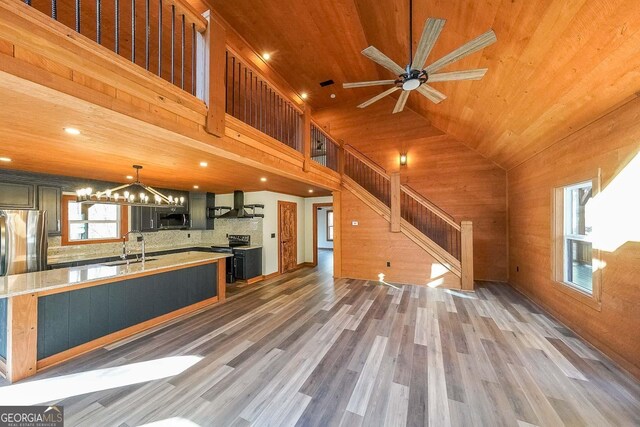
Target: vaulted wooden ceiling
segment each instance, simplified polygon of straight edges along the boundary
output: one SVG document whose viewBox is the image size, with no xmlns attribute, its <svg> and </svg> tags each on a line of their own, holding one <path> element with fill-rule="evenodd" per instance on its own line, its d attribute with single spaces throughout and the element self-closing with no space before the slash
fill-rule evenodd
<svg viewBox="0 0 640 427">
<path fill-rule="evenodd" d="M 446 18 L 447 23 L 429 58 L 430 63 L 490 28 L 494 29 L 498 43 L 447 67 L 448 71 L 487 67 L 489 71 L 482 81 L 432 83 L 449 98 L 437 106 L 417 94 L 411 94 L 408 106 L 427 118 L 435 127 L 459 139 L 508 170 L 600 116 L 608 110 L 633 96 L 640 88 L 640 10 L 636 0 L 546 0 L 538 1 L 516 0 L 414 0 L 414 44 L 417 45 L 424 22 L 428 17 Z M 316 109 L 328 108 L 347 102 L 362 101 L 382 91 L 378 88 L 341 89 L 343 82 L 394 78 L 392 74 L 361 55 L 359 51 L 372 44 L 402 66 L 408 62 L 408 0 L 281 0 L 277 2 L 241 2 L 196 0 L 201 5 L 206 1 L 259 52 L 272 53 L 271 66 L 301 92 L 310 92 L 309 104 Z M 318 82 L 335 79 L 336 85 L 321 89 Z M 387 119 L 392 120 L 391 110 Z"/>
</svg>

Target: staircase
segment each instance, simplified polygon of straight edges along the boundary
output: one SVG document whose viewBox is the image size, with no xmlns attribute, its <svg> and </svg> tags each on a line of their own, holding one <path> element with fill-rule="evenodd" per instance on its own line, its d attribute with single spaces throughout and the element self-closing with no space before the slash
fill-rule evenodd
<svg viewBox="0 0 640 427">
<path fill-rule="evenodd" d="M 459 225 L 450 215 L 408 186 L 401 185 L 399 173 L 387 174 L 385 170 L 351 146 L 345 145 L 341 155 L 342 186 L 390 223 L 391 232 L 402 233 L 424 250 L 451 272 L 460 278 L 462 290 L 473 290 L 473 269 L 472 222 L 463 220 Z"/>
</svg>

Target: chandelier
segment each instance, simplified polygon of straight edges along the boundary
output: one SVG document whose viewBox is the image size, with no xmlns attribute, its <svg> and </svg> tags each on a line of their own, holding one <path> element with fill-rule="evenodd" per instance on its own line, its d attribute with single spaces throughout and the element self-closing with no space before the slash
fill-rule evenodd
<svg viewBox="0 0 640 427">
<path fill-rule="evenodd" d="M 143 167 L 139 165 L 132 165 L 136 172 L 136 181 L 113 188 L 93 193 L 90 187 L 78 189 L 76 193 L 78 203 L 91 203 L 110 204 L 132 206 L 145 206 L 161 208 L 164 207 L 168 208 L 184 206 L 184 197 L 175 197 L 171 195 L 167 196 L 149 186 L 148 186 L 139 181 L 139 172 Z"/>
</svg>

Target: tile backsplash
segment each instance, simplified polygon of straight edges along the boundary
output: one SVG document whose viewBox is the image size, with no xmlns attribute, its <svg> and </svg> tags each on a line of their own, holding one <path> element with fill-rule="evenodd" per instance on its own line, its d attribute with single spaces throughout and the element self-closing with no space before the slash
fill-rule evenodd
<svg viewBox="0 0 640 427">
<path fill-rule="evenodd" d="M 215 221 L 215 230 L 166 230 L 144 233 L 147 252 L 176 248 L 195 246 L 208 246 L 227 242 L 227 234 L 250 234 L 252 244 L 262 245 L 263 233 L 263 218 L 257 218 L 253 219 L 219 219 Z M 59 262 L 66 262 L 78 259 L 89 259 L 121 255 L 122 243 L 108 243 L 62 246 L 60 237 L 48 237 L 48 257 L 50 263 Z M 133 253 L 141 251 L 141 245 L 132 238 L 127 244 L 127 249 Z"/>
</svg>

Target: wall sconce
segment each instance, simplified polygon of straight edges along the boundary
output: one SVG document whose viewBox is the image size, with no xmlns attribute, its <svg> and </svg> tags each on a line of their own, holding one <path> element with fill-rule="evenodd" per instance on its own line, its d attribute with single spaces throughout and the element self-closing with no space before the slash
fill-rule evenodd
<svg viewBox="0 0 640 427">
<path fill-rule="evenodd" d="M 399 157 L 399 160 L 400 166 L 406 166 L 407 164 L 407 154 L 405 153 L 401 153 Z"/>
</svg>

